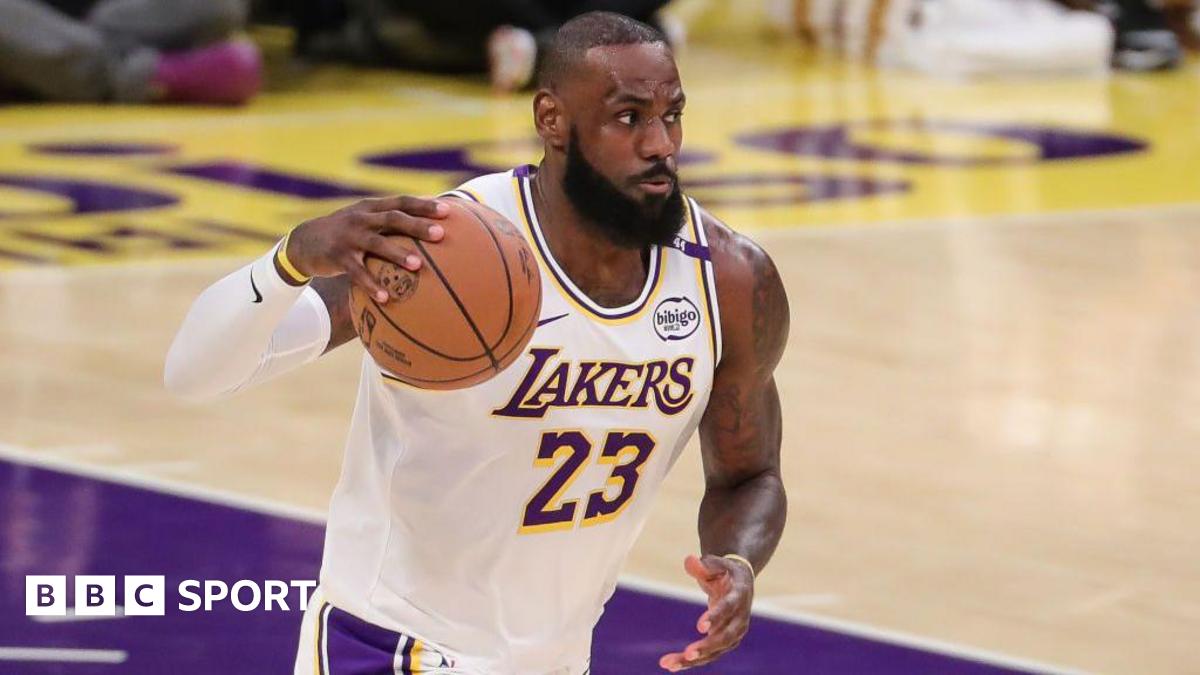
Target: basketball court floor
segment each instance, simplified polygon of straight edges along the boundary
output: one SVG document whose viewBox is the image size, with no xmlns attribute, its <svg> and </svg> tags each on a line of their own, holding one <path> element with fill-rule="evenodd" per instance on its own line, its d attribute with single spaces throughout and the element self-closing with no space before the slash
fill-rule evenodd
<svg viewBox="0 0 1200 675">
<path fill-rule="evenodd" d="M 790 499 L 788 532 L 758 585 L 759 618 L 738 655 L 705 673 L 1200 672 L 1200 244 L 1200 63 L 1166 75 L 954 83 L 818 60 L 789 47 L 690 48 L 680 59 L 687 94 L 684 179 L 689 192 L 724 220 L 762 242 L 780 266 L 791 299 L 792 337 L 777 376 L 785 411 L 784 472 Z M 537 159 L 528 98 L 492 96 L 481 83 L 325 67 L 300 73 L 244 110 L 54 106 L 0 108 L 0 616 L 0 673 L 284 673 L 292 657 L 298 613 L 222 613 L 36 622 L 20 610 L 27 574 L 167 574 L 169 578 L 313 578 L 319 560 L 321 519 L 338 473 L 362 352 L 350 345 L 283 379 L 223 402 L 198 406 L 171 400 L 160 385 L 163 354 L 191 300 L 207 284 L 265 249 L 292 225 L 366 194 L 439 192 L 470 175 Z M 658 655 L 687 643 L 698 609 L 681 560 L 696 548 L 695 519 L 703 482 L 694 447 L 669 477 L 597 636 L 593 673 L 655 673 Z"/>
</svg>

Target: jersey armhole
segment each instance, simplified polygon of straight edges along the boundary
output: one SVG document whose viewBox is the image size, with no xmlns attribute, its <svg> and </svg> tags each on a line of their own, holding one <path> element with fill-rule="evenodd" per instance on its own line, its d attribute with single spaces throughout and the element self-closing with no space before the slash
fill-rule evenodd
<svg viewBox="0 0 1200 675">
<path fill-rule="evenodd" d="M 695 259 L 700 286 L 705 298 L 704 306 L 707 314 L 715 368 L 720 362 L 722 351 L 722 343 L 720 313 L 716 291 L 716 284 L 712 256 Z M 695 243 L 703 248 L 708 249 L 708 242 L 704 229 L 700 208 L 693 198 L 687 197 L 688 217 Z"/>
<path fill-rule="evenodd" d="M 470 190 L 464 187 L 460 187 L 455 189 L 438 194 L 438 198 L 445 197 L 456 197 L 475 202 L 475 203 L 484 204 L 483 200 L 476 194 Z"/>
</svg>

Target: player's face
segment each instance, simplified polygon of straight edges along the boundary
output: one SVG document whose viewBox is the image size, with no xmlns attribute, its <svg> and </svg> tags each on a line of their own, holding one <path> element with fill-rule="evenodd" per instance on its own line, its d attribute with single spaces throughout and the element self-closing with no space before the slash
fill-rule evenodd
<svg viewBox="0 0 1200 675">
<path fill-rule="evenodd" d="M 666 244 L 674 237 L 682 223 L 683 204 L 677 180 L 677 158 L 682 142 L 681 116 L 685 101 L 677 69 L 669 48 L 663 44 L 643 44 L 591 49 L 586 66 L 571 93 L 570 137 L 567 147 L 564 186 L 570 198 L 590 219 L 607 228 L 616 242 L 628 245 Z"/>
</svg>

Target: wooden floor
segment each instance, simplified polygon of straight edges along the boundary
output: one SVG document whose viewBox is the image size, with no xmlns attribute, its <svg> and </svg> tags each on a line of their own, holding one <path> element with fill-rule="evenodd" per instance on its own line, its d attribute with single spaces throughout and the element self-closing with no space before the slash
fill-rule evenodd
<svg viewBox="0 0 1200 675">
<path fill-rule="evenodd" d="M 909 182 L 905 193 L 778 206 L 745 201 L 713 209 L 760 240 L 780 264 L 792 303 L 792 335 L 778 376 L 785 413 L 785 478 L 790 494 L 789 528 L 759 588 L 759 599 L 778 608 L 809 612 L 1084 670 L 1117 673 L 1200 673 L 1200 454 L 1200 128 L 1200 69 L 1168 77 L 1063 83 L 1066 98 L 1043 83 L 1003 84 L 971 88 L 795 61 L 789 52 L 695 53 L 686 56 L 684 74 L 696 73 L 694 144 L 722 157 L 689 175 L 728 178 L 742 171 L 813 171 Z M 177 234 L 183 222 L 203 213 L 275 235 L 297 218 L 342 202 L 303 200 L 162 176 L 158 160 L 106 160 L 69 172 L 76 177 L 118 176 L 181 196 L 181 204 L 134 214 L 72 216 L 59 198 L 10 188 L 0 244 L 48 262 L 28 265 L 10 256 L 0 281 L 0 443 L 86 464 L 111 466 L 315 509 L 324 508 L 336 479 L 357 378 L 358 347 L 352 345 L 289 377 L 230 401 L 197 407 L 174 402 L 160 388 L 162 356 L 188 304 L 203 287 L 265 245 L 250 238 L 214 239 L 194 250 L 160 247 L 151 239 L 103 254 L 21 238 L 31 231 L 104 239 L 118 220 Z M 0 171 L 65 172 L 66 160 L 34 154 L 29 145 L 54 140 L 159 141 L 180 147 L 174 161 L 237 157 L 348 183 L 390 185 L 381 170 L 350 162 L 369 148 L 397 151 L 464 139 L 455 116 L 476 119 L 466 142 L 525 136 L 526 102 L 489 99 L 478 85 L 444 85 L 372 73 L 335 104 L 318 78 L 305 95 L 276 93 L 244 113 L 107 109 L 88 133 L 69 124 L 88 109 L 0 110 Z M 908 120 L 919 94 L 888 97 L 911 84 L 947 94 L 944 117 L 982 123 L 1050 124 L 1147 140 L 1149 148 L 1127 156 L 1043 164 L 933 165 L 811 157 L 753 157 L 734 137 L 787 124 L 856 123 L 884 112 Z M 696 452 L 688 452 L 670 478 L 627 569 L 632 575 L 684 586 L 681 558 L 696 547 L 695 513 L 703 487 Z M 1029 147 L 897 127 L 863 133 L 877 146 L 1019 158 Z M 761 99 L 794 104 L 764 107 L 747 94 L 717 111 L 723 78 L 740 63 L 784 65 L 763 77 Z M 411 98 L 409 128 L 387 122 L 381 98 Z M 432 191 L 445 176 L 408 171 L 395 180 Z M 487 149 L 487 162 L 503 163 L 514 153 Z M 454 120 L 428 119 L 441 108 Z"/>
</svg>

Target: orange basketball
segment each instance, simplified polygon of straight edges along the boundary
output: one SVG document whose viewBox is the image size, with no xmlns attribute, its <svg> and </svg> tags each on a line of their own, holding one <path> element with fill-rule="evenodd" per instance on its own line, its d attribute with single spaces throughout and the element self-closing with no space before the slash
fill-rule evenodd
<svg viewBox="0 0 1200 675">
<path fill-rule="evenodd" d="M 382 305 L 355 285 L 350 292 L 350 310 L 355 329 L 368 351 L 389 377 L 419 388 L 445 390 L 469 387 L 491 379 L 519 357 L 535 330 L 541 305 L 541 280 L 535 257 L 525 239 L 511 222 L 487 207 L 457 198 L 443 200 L 450 205 L 450 214 L 442 220 L 446 235 L 440 243 L 421 242 L 405 237 L 406 243 L 424 259 L 417 273 L 371 255 L 366 261 L 367 270 L 389 291 L 389 301 Z"/>
</svg>

